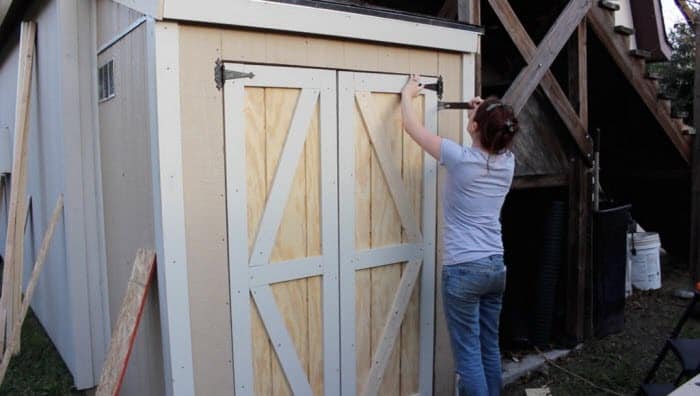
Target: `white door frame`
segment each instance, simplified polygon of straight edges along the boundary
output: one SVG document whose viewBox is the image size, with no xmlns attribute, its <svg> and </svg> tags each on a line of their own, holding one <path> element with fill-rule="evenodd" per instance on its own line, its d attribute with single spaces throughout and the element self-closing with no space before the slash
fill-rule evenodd
<svg viewBox="0 0 700 396">
<path fill-rule="evenodd" d="M 338 83 L 339 99 L 339 171 L 340 279 L 341 317 L 345 319 L 341 324 L 341 359 L 342 395 L 356 395 L 359 387 L 366 394 L 375 394 L 393 346 L 391 335 L 398 332 L 415 283 L 406 279 L 411 276 L 411 270 L 420 271 L 420 331 L 419 394 L 424 395 L 432 394 L 434 325 L 436 186 L 436 161 L 428 154 L 424 152 L 423 172 L 422 235 L 412 214 L 399 173 L 394 170 L 393 177 L 386 175 L 393 169 L 381 159 L 383 148 L 371 145 L 381 165 L 408 239 L 407 243 L 361 251 L 355 249 L 355 120 L 356 102 L 362 113 L 372 113 L 372 108 L 365 103 L 371 92 L 399 93 L 406 81 L 406 76 L 369 73 L 339 72 Z M 407 262 L 382 338 L 374 354 L 367 384 L 356 384 L 355 317 L 356 271 L 368 268 L 374 268 L 403 261 Z M 437 131 L 437 98 L 435 92 L 424 90 L 424 123 L 430 131 Z"/>
<path fill-rule="evenodd" d="M 282 316 L 277 306 L 269 284 L 314 276 L 323 275 L 323 334 L 324 391 L 326 395 L 337 395 L 339 390 L 339 326 L 338 291 L 337 158 L 336 75 L 335 71 L 305 68 L 265 66 L 225 63 L 226 70 L 255 73 L 253 78 L 228 81 L 224 89 L 226 176 L 229 263 L 234 379 L 235 389 L 238 394 L 252 394 L 254 383 L 250 296 L 252 296 L 293 394 L 310 395 L 311 389 Z M 248 239 L 246 176 L 246 159 L 244 103 L 246 87 L 301 88 L 297 105 L 281 155 L 253 247 L 251 258 L 248 253 Z M 306 136 L 316 102 L 320 100 L 321 222 L 321 256 L 297 259 L 269 266 L 270 256 Z"/>
</svg>

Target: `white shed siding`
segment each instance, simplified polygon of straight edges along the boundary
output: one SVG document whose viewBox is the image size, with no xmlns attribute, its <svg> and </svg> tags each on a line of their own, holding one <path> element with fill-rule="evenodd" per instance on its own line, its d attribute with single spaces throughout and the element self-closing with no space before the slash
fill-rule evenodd
<svg viewBox="0 0 700 396">
<path fill-rule="evenodd" d="M 33 198 L 25 245 L 24 280 L 26 284 L 51 211 L 59 194 L 65 194 L 64 216 L 56 231 L 46 265 L 33 300 L 33 309 L 69 368 L 79 389 L 95 386 L 104 355 L 108 330 L 104 309 L 105 304 L 102 243 L 97 211 L 100 204 L 96 181 L 94 147 L 95 118 L 92 104 L 94 96 L 94 40 L 92 3 L 75 0 L 48 1 L 36 14 L 26 17 L 37 22 L 37 43 L 30 104 L 28 149 L 27 194 Z M 7 55 L 0 60 L 0 88 L 4 94 L 0 97 L 0 127 L 9 129 L 13 135 L 18 48 L 16 41 L 8 46 Z M 6 227 L 1 227 L 0 244 L 4 248 Z M 7 224 L 6 208 L 1 211 L 3 224 Z"/>
</svg>

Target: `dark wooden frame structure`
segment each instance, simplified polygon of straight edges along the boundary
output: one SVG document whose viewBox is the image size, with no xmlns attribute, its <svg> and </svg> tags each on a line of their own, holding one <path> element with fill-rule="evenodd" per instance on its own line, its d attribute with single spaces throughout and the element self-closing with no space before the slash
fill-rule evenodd
<svg viewBox="0 0 700 396">
<path fill-rule="evenodd" d="M 659 97 L 657 81 L 646 73 L 644 51 L 629 51 L 629 37 L 614 24 L 614 12 L 618 9 L 598 0 L 570 0 L 537 47 L 508 0 L 484 0 L 488 3 L 507 32 L 512 42 L 525 61 L 525 65 L 505 93 L 503 100 L 512 105 L 516 113 L 520 112 L 539 86 L 561 120 L 576 146 L 579 155 L 571 155 L 568 174 L 518 176 L 512 185 L 514 189 L 567 186 L 569 208 L 566 279 L 566 333 L 573 343 L 592 335 L 593 330 L 590 287 L 592 283 L 592 198 L 594 154 L 593 138 L 589 133 L 588 72 L 588 28 L 597 37 L 657 121 L 686 164 L 690 161 L 690 147 L 683 135 L 686 128 L 681 119 L 672 117 L 668 100 Z M 460 21 L 481 25 L 481 0 L 453 0 L 446 2 L 441 15 L 456 15 Z M 448 392 L 454 387 L 451 363 L 435 361 L 435 393 Z M 562 87 L 550 68 L 561 51 L 567 46 L 568 94 Z M 479 95 L 482 89 L 482 76 L 481 55 L 476 56 L 476 90 Z"/>
</svg>

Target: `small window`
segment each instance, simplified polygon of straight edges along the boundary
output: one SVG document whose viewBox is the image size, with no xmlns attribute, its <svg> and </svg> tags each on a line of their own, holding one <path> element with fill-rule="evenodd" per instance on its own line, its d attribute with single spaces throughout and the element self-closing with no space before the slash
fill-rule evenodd
<svg viewBox="0 0 700 396">
<path fill-rule="evenodd" d="M 115 96 L 114 87 L 113 60 L 111 60 L 105 64 L 98 69 L 98 87 L 99 101 L 102 102 L 110 99 Z"/>
</svg>

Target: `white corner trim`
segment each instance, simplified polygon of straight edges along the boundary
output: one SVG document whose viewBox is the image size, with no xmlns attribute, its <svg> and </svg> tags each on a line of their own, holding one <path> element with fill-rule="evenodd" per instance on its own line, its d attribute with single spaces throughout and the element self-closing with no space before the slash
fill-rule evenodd
<svg viewBox="0 0 700 396">
<path fill-rule="evenodd" d="M 194 395 L 194 385 L 192 356 L 185 226 L 181 124 L 180 119 L 179 28 L 176 23 L 156 22 L 149 17 L 147 33 L 149 64 L 149 103 L 151 114 L 151 146 L 154 199 L 155 238 L 156 242 L 158 283 L 164 362 L 165 385 L 166 395 L 187 396 Z"/>
<path fill-rule="evenodd" d="M 477 40 L 479 33 L 465 30 L 362 14 L 283 3 L 258 0 L 166 0 L 163 15 L 166 19 L 180 20 L 269 29 L 373 41 L 470 53 L 477 51 Z"/>
</svg>

